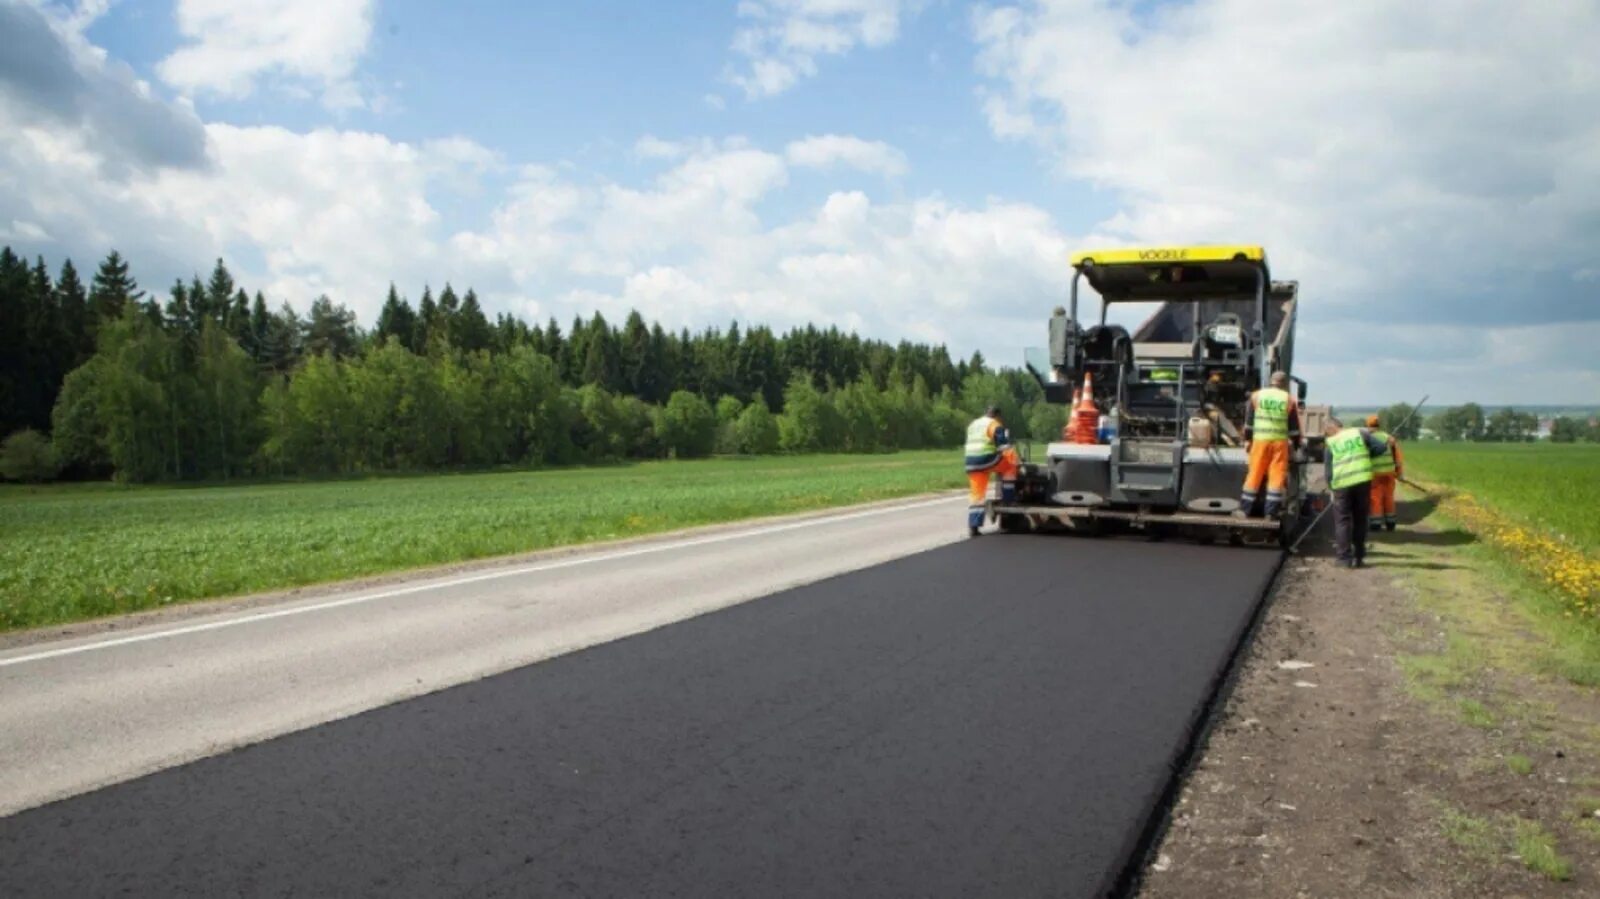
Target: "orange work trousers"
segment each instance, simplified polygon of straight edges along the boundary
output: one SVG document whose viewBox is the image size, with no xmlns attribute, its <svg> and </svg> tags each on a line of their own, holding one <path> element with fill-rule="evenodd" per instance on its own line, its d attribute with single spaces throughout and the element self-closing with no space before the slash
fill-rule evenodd
<svg viewBox="0 0 1600 899">
<path fill-rule="evenodd" d="M 1396 510 L 1395 497 L 1397 473 L 1373 474 L 1370 491 L 1370 517 L 1371 527 L 1376 528 L 1381 524 L 1392 530 L 1396 520 Z"/>
<path fill-rule="evenodd" d="M 1253 441 L 1249 451 L 1249 465 L 1241 496 L 1241 507 L 1247 513 L 1253 511 L 1259 493 L 1264 481 L 1266 488 L 1265 515 L 1276 515 L 1281 507 L 1288 478 L 1290 454 L 1290 441 L 1286 440 Z"/>
<path fill-rule="evenodd" d="M 966 472 L 969 479 L 969 506 L 982 506 L 986 500 L 991 474 L 999 474 L 1004 481 L 1011 478 L 1017 473 L 1018 459 L 1015 450 L 1008 448 L 1000 453 L 998 460 L 992 467 L 983 470 Z"/>
</svg>

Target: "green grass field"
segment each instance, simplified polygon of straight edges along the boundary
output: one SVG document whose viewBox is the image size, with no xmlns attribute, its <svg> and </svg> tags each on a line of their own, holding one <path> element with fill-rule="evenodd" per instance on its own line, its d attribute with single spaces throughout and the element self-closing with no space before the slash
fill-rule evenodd
<svg viewBox="0 0 1600 899">
<path fill-rule="evenodd" d="M 120 487 L 98 484 L 0 488 L 0 631 L 151 608 L 185 600 L 237 594 L 720 522 L 891 498 L 965 485 L 959 458 L 950 452 L 937 451 L 875 456 L 812 456 L 645 463 L 612 467 L 221 487 Z"/>
<path fill-rule="evenodd" d="M 1592 555 L 1600 552 L 1600 444 L 1500 444 L 1411 442 L 1402 447 L 1409 474 L 1469 494 L 1504 515 L 1563 536 Z"/>
</svg>

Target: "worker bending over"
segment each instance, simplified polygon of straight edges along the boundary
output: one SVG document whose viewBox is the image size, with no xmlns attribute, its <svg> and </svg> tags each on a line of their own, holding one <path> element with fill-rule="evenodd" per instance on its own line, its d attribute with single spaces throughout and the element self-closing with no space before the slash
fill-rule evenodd
<svg viewBox="0 0 1600 899">
<path fill-rule="evenodd" d="M 1266 486 L 1265 516 L 1271 518 L 1280 513 L 1288 478 L 1291 442 L 1297 449 L 1302 443 L 1300 411 L 1297 402 L 1287 389 L 1289 381 L 1287 374 L 1280 371 L 1271 373 L 1268 386 L 1251 394 L 1244 436 L 1249 456 L 1248 470 L 1241 494 L 1240 508 L 1236 515 L 1247 516 L 1253 512 L 1263 481 Z"/>
<path fill-rule="evenodd" d="M 1327 481 L 1333 494 L 1337 563 L 1345 567 L 1358 568 L 1363 565 L 1366 549 L 1367 524 L 1375 458 L 1388 453 L 1388 446 L 1365 429 L 1344 427 L 1337 419 L 1330 418 L 1325 430 L 1325 458 Z"/>
<path fill-rule="evenodd" d="M 1017 471 L 1018 460 L 999 407 L 989 406 L 984 415 L 972 421 L 968 426 L 965 447 L 965 467 L 970 485 L 968 523 L 970 536 L 979 536 L 984 516 L 984 508 L 991 472 L 1001 475 L 1003 495 L 1009 492 L 1008 488 Z"/>
<path fill-rule="evenodd" d="M 1366 423 L 1374 438 L 1384 443 L 1388 448 L 1387 454 L 1373 458 L 1373 476 L 1370 494 L 1370 510 L 1369 525 L 1372 530 L 1382 528 L 1393 532 L 1396 527 L 1395 491 L 1397 480 L 1403 476 L 1403 461 L 1398 442 L 1392 435 L 1381 429 L 1379 416 L 1372 415 L 1367 418 Z"/>
</svg>

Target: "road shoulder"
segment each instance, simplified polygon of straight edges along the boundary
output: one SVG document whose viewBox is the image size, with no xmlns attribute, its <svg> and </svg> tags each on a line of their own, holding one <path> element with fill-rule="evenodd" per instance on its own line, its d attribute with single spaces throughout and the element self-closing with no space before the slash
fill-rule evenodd
<svg viewBox="0 0 1600 899">
<path fill-rule="evenodd" d="M 1600 692 L 1552 672 L 1557 645 L 1516 594 L 1533 587 L 1510 575 L 1474 538 L 1414 498 L 1405 529 L 1375 538 L 1370 568 L 1354 571 L 1334 568 L 1323 546 L 1289 562 L 1235 688 L 1176 804 L 1169 827 L 1146 868 L 1140 895 L 1150 897 L 1404 896 L 1409 897 L 1570 896 L 1589 893 L 1600 878 Z"/>
</svg>

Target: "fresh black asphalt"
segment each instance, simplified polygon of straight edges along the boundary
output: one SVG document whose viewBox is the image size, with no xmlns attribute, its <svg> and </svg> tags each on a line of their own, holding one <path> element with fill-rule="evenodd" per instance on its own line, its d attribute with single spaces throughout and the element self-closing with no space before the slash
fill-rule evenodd
<svg viewBox="0 0 1600 899">
<path fill-rule="evenodd" d="M 1170 780 L 1173 764 L 1277 564 L 1274 552 L 1181 544 L 997 535 L 940 548 L 0 819 L 0 896 L 445 895 L 636 897 L 657 896 L 1096 896 L 1111 889 Z"/>
</svg>

